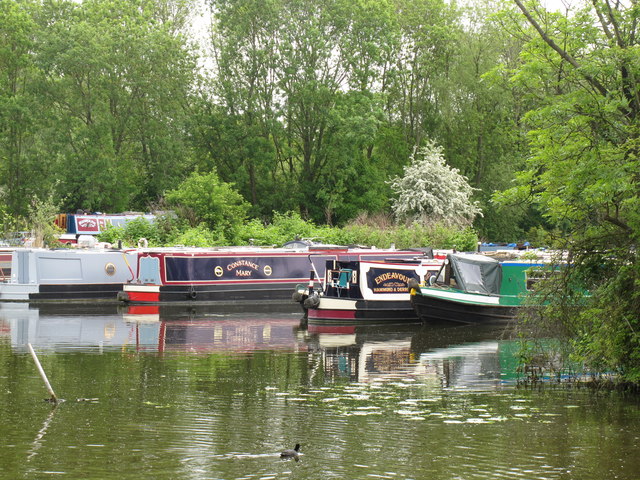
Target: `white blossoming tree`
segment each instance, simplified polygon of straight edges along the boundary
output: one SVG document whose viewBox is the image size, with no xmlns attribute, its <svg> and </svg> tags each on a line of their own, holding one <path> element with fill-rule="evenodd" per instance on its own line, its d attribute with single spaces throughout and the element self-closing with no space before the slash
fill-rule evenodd
<svg viewBox="0 0 640 480">
<path fill-rule="evenodd" d="M 417 221 L 424 224 L 431 224 L 440 223 L 450 226 L 467 226 L 472 222 L 476 215 L 482 215 L 478 202 L 472 202 L 471 197 L 474 190 L 468 183 L 466 178 L 456 169 L 448 166 L 443 155 L 443 148 L 430 141 L 424 148 L 415 148 L 410 160 L 410 164 L 405 167 L 403 177 L 393 177 L 389 183 L 397 198 L 392 200 L 392 210 L 398 220 Z"/>
</svg>

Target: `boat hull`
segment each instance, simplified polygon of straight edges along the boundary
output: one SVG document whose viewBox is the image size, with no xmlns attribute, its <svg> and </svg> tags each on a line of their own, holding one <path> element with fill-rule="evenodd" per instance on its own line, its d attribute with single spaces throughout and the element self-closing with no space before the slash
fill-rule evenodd
<svg viewBox="0 0 640 480">
<path fill-rule="evenodd" d="M 370 300 L 341 298 L 321 297 L 318 306 L 307 310 L 307 318 L 310 323 L 337 322 L 357 323 L 362 322 L 417 322 L 418 318 L 409 300 Z"/>
<path fill-rule="evenodd" d="M 333 265 L 327 263 L 324 291 L 319 295 L 314 295 L 302 302 L 309 323 L 330 323 L 335 322 L 366 323 L 405 323 L 418 322 L 418 318 L 410 303 L 409 286 L 438 271 L 441 264 L 440 260 L 428 258 L 415 258 L 406 260 L 396 259 L 387 259 L 378 261 L 356 260 L 339 258 Z M 301 292 L 303 297 L 306 292 Z"/>
<path fill-rule="evenodd" d="M 134 278 L 135 273 L 131 266 L 135 264 L 136 255 L 135 251 L 61 249 L 57 250 L 37 249 L 16 249 L 12 254 L 10 279 L 0 284 L 0 301 L 27 302 L 81 302 L 108 301 L 117 302 L 117 296 L 123 285 Z"/>
<path fill-rule="evenodd" d="M 479 298 L 474 303 L 461 301 L 455 297 L 451 298 L 443 298 L 422 293 L 411 295 L 411 304 L 418 317 L 424 322 L 449 322 L 469 324 L 499 322 L 507 321 L 516 317 L 519 307 L 516 305 L 505 305 L 499 303 L 499 299 L 495 297 Z"/>
<path fill-rule="evenodd" d="M 122 286 L 122 291 L 118 295 L 118 300 L 131 304 L 177 304 L 230 303 L 242 303 L 255 302 L 259 304 L 291 302 L 291 292 L 303 279 L 297 282 L 245 282 L 241 284 L 196 284 L 167 286 L 163 285 L 145 285 L 129 284 Z"/>
</svg>

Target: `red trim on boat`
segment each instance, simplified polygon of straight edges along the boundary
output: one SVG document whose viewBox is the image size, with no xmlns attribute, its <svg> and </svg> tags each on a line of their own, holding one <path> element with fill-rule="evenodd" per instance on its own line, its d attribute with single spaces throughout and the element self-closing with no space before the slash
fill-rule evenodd
<svg viewBox="0 0 640 480">
<path fill-rule="evenodd" d="M 166 281 L 160 286 L 187 285 L 211 285 L 234 284 L 266 284 L 289 283 L 299 283 L 308 282 L 308 277 L 300 277 L 296 278 L 268 279 L 252 279 L 230 280 L 215 280 L 193 281 Z"/>
<path fill-rule="evenodd" d="M 308 309 L 308 318 L 333 319 L 355 319 L 356 310 L 326 310 Z"/>
<path fill-rule="evenodd" d="M 159 302 L 159 296 L 160 296 L 159 292 L 147 292 L 127 291 L 128 299 L 129 302 Z"/>
</svg>

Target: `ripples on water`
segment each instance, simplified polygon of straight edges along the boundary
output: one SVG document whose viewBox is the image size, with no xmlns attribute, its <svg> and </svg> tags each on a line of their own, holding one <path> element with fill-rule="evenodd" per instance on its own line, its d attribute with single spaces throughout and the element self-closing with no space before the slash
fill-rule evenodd
<svg viewBox="0 0 640 480">
<path fill-rule="evenodd" d="M 192 313 L 167 315 L 101 311 L 85 313 L 2 306 L 0 317 L 0 478 L 67 478 L 304 479 L 482 479 L 503 478 L 542 479 L 635 479 L 640 468 L 640 416 L 637 397 L 550 388 L 532 391 L 514 388 L 514 345 L 496 328 L 429 328 L 416 325 L 377 327 L 335 326 L 331 328 L 300 325 L 297 312 Z M 58 395 L 68 400 L 54 409 L 40 400 L 47 395 L 25 348 L 28 341 L 34 345 Z M 279 452 L 301 442 L 303 454 L 298 461 L 280 459 Z"/>
</svg>

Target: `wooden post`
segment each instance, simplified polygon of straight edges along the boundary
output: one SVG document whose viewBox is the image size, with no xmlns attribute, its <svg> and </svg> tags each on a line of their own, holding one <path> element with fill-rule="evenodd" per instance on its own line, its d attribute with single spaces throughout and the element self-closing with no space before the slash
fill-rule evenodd
<svg viewBox="0 0 640 480">
<path fill-rule="evenodd" d="M 50 401 L 55 404 L 58 405 L 58 400 L 43 369 L 33 348 L 29 342 L 28 344 L 28 348 L 39 372 L 51 397 Z"/>
</svg>

